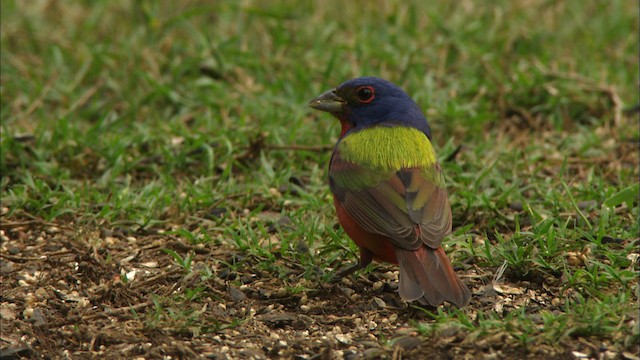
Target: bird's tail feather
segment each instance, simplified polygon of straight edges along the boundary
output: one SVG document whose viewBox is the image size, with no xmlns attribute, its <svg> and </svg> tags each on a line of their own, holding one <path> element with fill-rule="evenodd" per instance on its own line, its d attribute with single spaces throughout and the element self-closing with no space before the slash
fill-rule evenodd
<svg viewBox="0 0 640 360">
<path fill-rule="evenodd" d="M 459 307 L 466 306 L 470 302 L 471 293 L 455 273 L 453 268 L 442 247 L 432 249 L 424 246 L 417 250 L 395 249 L 400 269 L 399 286 L 399 294 L 406 301 L 418 301 L 435 306 L 440 305 L 443 301 L 447 301 Z"/>
</svg>

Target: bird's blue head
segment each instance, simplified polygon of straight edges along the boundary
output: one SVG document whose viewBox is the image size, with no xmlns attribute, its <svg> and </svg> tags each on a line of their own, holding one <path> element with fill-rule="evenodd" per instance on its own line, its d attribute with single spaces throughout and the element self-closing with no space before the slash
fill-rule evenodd
<svg viewBox="0 0 640 360">
<path fill-rule="evenodd" d="M 386 80 L 374 77 L 361 77 L 346 81 L 337 87 L 322 94 L 308 104 L 313 108 L 331 113 L 342 122 L 342 135 L 351 130 L 380 124 L 392 126 L 395 124 L 417 128 L 425 133 L 427 137 L 431 137 L 430 128 L 426 118 L 420 108 L 401 88 Z"/>
</svg>

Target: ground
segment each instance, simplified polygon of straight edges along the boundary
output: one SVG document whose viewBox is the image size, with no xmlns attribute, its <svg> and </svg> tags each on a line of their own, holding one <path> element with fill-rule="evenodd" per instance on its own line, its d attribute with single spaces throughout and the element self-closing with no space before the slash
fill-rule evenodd
<svg viewBox="0 0 640 360">
<path fill-rule="evenodd" d="M 2 351 L 2 358 L 28 357 L 113 358 L 254 358 L 334 359 L 339 358 L 367 358 L 502 359 L 517 358 L 544 359 L 589 358 L 636 359 L 639 347 L 628 339 L 618 339 L 612 343 L 576 336 L 553 345 L 529 344 L 504 330 L 487 336 L 481 331 L 468 332 L 457 325 L 445 324 L 422 333 L 415 328 L 419 322 L 433 319 L 432 311 L 459 312 L 453 307 L 425 309 L 401 302 L 396 292 L 397 270 L 394 266 L 379 266 L 369 273 L 343 279 L 338 285 L 303 279 L 301 265 L 279 260 L 286 274 L 286 283 L 256 266 L 261 260 L 230 249 L 188 245 L 173 236 L 128 234 L 78 228 L 72 224 L 61 225 L 35 220 L 17 222 L 4 221 L 2 225 L 1 288 L 3 299 L 12 299 L 2 304 L 2 341 L 7 344 Z M 470 320 L 486 311 L 524 308 L 534 325 L 544 323 L 539 311 L 562 312 L 558 297 L 563 291 L 561 280 L 551 277 L 542 281 L 495 281 L 496 274 L 490 269 L 467 266 L 460 273 L 474 294 L 468 310 Z M 166 255 L 166 249 L 194 254 L 189 274 Z M 160 303 L 159 299 L 183 303 L 178 320 L 162 312 L 161 307 L 173 308 L 173 303 Z M 196 289 L 202 299 L 191 305 L 182 288 Z M 305 290 L 293 294 L 285 288 L 288 282 Z M 637 315 L 629 314 L 629 321 L 638 321 Z"/>
</svg>

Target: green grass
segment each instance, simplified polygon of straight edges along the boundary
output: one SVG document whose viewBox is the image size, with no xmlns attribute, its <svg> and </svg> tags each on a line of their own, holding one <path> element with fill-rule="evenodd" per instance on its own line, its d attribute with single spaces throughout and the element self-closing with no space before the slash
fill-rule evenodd
<svg viewBox="0 0 640 360">
<path fill-rule="evenodd" d="M 375 5 L 364 2 L 267 1 L 88 1 L 39 3 L 33 6 L 17 1 L 2 1 L 0 188 L 5 220 L 35 219 L 90 228 L 124 229 L 135 234 L 165 233 L 195 246 L 232 248 L 253 259 L 256 269 L 267 271 L 287 285 L 291 293 L 304 292 L 308 285 L 292 283 L 279 259 L 302 266 L 306 281 L 326 281 L 332 269 L 353 260 L 358 251 L 336 224 L 325 175 L 331 146 L 336 141 L 340 125 L 325 114 L 313 112 L 305 103 L 319 93 L 352 77 L 373 74 L 399 83 L 426 111 L 449 186 L 455 229 L 447 244 L 455 263 L 472 263 L 490 272 L 507 262 L 503 282 L 557 283 L 564 293 L 547 295 L 561 300 L 552 309 L 541 305 L 534 322 L 524 304 L 499 311 L 431 312 L 432 320 L 413 324 L 426 336 L 451 323 L 478 337 L 507 331 L 525 346 L 557 343 L 559 339 L 590 337 L 629 346 L 639 339 L 637 320 L 638 288 L 638 246 L 638 116 L 623 111 L 637 103 L 638 5 L 628 1 L 527 1 L 461 2 L 389 1 Z M 149 324 L 166 325 L 166 318 L 200 332 L 217 331 L 224 326 L 173 299 L 170 308 L 157 301 Z M 195 271 L 191 255 L 170 250 L 165 254 L 187 273 Z M 201 292 L 198 281 L 181 294 L 184 303 L 196 300 Z M 201 273 L 202 282 L 214 275 Z"/>
</svg>

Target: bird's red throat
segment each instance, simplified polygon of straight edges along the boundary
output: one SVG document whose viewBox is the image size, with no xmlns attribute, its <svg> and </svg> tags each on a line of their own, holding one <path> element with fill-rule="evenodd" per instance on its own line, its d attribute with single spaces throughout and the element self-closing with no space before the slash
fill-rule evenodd
<svg viewBox="0 0 640 360">
<path fill-rule="evenodd" d="M 334 114 L 339 120 L 341 124 L 341 130 L 340 137 L 342 137 L 350 130 L 354 128 L 354 127 L 353 123 L 349 121 L 347 115 L 343 113 L 338 113 L 340 114 Z"/>
</svg>

